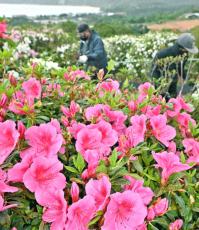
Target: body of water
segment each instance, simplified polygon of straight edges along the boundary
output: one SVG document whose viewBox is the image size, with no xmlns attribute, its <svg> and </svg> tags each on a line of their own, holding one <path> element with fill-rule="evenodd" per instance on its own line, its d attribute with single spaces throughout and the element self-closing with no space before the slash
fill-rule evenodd
<svg viewBox="0 0 199 230">
<path fill-rule="evenodd" d="M 74 14 L 72 15 L 81 14 L 87 14 L 91 13 L 96 14 L 100 13 L 100 9 L 99 7 L 85 6 L 57 5 L 42 5 L 24 4 L 0 4 L 0 17 L 10 17 L 20 15 L 24 15 L 34 17 L 34 16 L 45 15 L 51 15 L 70 14 Z"/>
</svg>

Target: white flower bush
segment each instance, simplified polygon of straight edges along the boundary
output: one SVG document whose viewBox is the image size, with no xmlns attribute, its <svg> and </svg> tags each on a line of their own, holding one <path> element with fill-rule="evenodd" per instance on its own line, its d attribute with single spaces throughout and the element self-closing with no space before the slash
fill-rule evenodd
<svg viewBox="0 0 199 230">
<path fill-rule="evenodd" d="M 156 32 L 158 33 L 150 32 L 146 34 L 141 36 L 131 36 L 127 35 L 121 36 L 116 36 L 105 39 L 104 40 L 109 59 L 115 60 L 115 69 L 120 69 L 118 68 L 124 67 L 131 71 L 135 76 L 139 76 L 139 75 L 147 72 L 146 70 L 152 60 L 159 49 L 169 45 L 171 46 L 177 37 L 176 33 L 164 33 Z"/>
</svg>

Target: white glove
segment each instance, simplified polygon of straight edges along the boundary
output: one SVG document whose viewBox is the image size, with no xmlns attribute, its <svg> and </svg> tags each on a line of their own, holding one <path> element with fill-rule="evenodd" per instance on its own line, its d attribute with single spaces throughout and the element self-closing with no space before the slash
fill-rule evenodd
<svg viewBox="0 0 199 230">
<path fill-rule="evenodd" d="M 83 56 L 80 56 L 78 61 L 81 63 L 86 63 L 88 59 L 89 58 L 85 55 L 81 55 Z"/>
</svg>

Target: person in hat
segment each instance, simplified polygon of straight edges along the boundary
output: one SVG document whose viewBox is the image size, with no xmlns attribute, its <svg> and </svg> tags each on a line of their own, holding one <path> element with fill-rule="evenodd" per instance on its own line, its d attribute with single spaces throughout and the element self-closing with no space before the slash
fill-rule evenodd
<svg viewBox="0 0 199 230">
<path fill-rule="evenodd" d="M 93 67 L 93 65 L 96 69 L 96 74 L 102 68 L 104 72 L 104 76 L 107 72 L 107 55 L 104 46 L 103 42 L 98 33 L 93 30 L 91 30 L 87 24 L 80 24 L 77 28 L 80 40 L 80 44 L 79 57 L 78 62 L 82 64 L 85 64 L 86 68 L 87 71 L 90 66 Z"/>
<path fill-rule="evenodd" d="M 194 54 L 198 53 L 198 49 L 195 45 L 195 39 L 193 35 L 189 33 L 183 33 L 178 37 L 173 46 L 164 49 L 157 52 L 153 61 L 151 73 L 151 77 L 157 78 L 164 77 L 169 75 L 172 79 L 170 84 L 168 88 L 168 92 L 165 93 L 169 97 L 176 97 L 177 95 L 177 84 L 179 79 L 181 79 L 185 80 L 187 76 L 186 77 L 187 74 L 185 69 L 185 65 L 187 61 L 189 54 Z M 166 60 L 166 62 L 163 61 Z"/>
</svg>

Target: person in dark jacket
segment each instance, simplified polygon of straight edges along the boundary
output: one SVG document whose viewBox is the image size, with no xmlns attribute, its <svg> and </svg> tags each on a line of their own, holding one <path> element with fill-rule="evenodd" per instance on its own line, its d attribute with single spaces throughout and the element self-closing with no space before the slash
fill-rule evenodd
<svg viewBox="0 0 199 230">
<path fill-rule="evenodd" d="M 80 39 L 80 44 L 79 57 L 78 62 L 86 65 L 86 71 L 90 66 L 93 67 L 93 65 L 96 69 L 96 73 L 97 72 L 101 69 L 103 69 L 105 75 L 107 72 L 107 56 L 102 39 L 100 37 L 94 30 L 91 30 L 87 24 L 80 24 L 77 29 Z"/>
<path fill-rule="evenodd" d="M 151 76 L 155 78 L 165 77 L 167 76 L 172 77 L 172 79 L 170 85 L 169 85 L 167 94 L 171 96 L 172 97 L 176 97 L 177 95 L 177 84 L 179 79 L 184 80 L 186 79 L 187 75 L 185 68 L 185 65 L 187 61 L 189 53 L 195 54 L 198 53 L 198 49 L 195 45 L 195 39 L 192 34 L 188 33 L 182 33 L 178 38 L 173 46 L 164 49 L 159 51 L 156 55 L 153 61 L 152 67 Z"/>
</svg>

